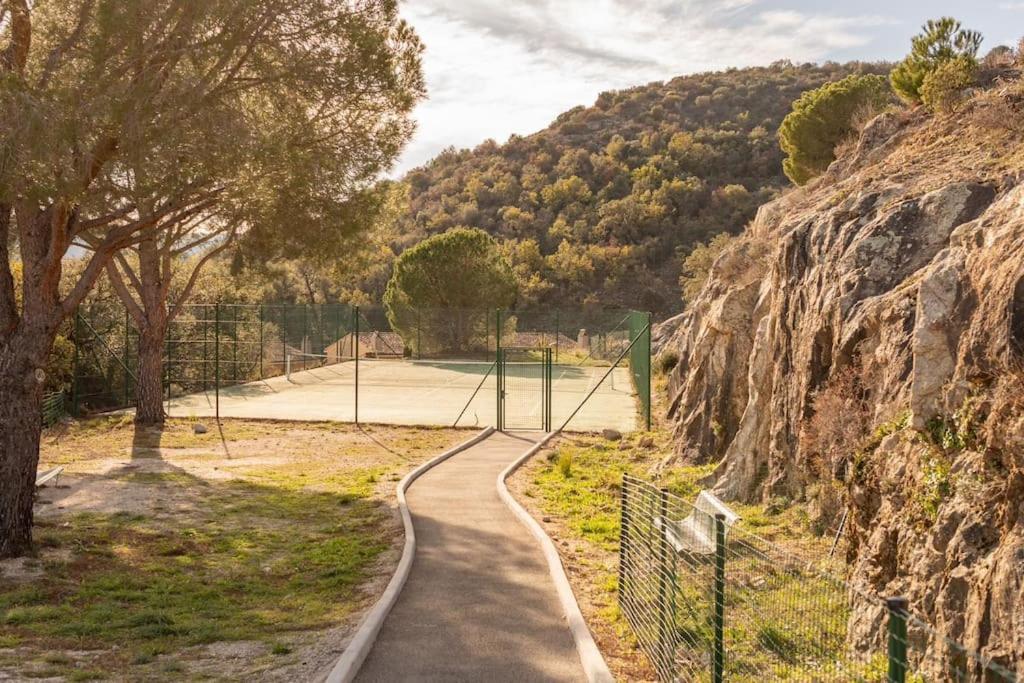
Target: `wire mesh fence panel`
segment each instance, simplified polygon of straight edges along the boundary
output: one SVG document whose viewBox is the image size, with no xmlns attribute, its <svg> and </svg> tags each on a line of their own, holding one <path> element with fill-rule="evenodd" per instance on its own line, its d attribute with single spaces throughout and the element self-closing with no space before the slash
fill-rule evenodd
<svg viewBox="0 0 1024 683">
<path fill-rule="evenodd" d="M 521 348 L 525 358 L 539 362 L 550 356 L 554 370 L 547 370 L 547 401 L 541 414 L 572 429 L 636 429 L 635 391 L 640 387 L 630 374 L 633 354 L 623 357 L 625 349 L 646 350 L 646 344 L 635 344 L 628 311 L 596 308 L 501 311 L 481 309 L 394 309 L 328 304 L 317 305 L 222 302 L 186 304 L 168 324 L 164 341 L 163 388 L 168 413 L 200 416 L 208 413 L 263 418 L 367 419 L 404 424 L 496 424 L 496 357 L 499 347 Z M 73 403 L 82 413 L 134 406 L 139 332 L 118 300 L 95 302 L 80 310 Z M 312 411 L 304 410 L 308 401 L 316 402 Z M 536 413 L 532 405 L 518 412 Z"/>
<path fill-rule="evenodd" d="M 537 350 L 530 348 L 501 348 L 497 364 L 498 378 L 498 425 L 499 429 L 541 429 L 546 430 L 550 428 L 550 403 L 551 353 L 549 349 L 542 350 L 539 358 Z"/>
<path fill-rule="evenodd" d="M 132 368 L 137 366 L 137 347 L 133 344 L 131 324 L 126 311 L 118 300 L 105 299 L 91 302 L 80 308 L 74 319 L 72 341 L 75 347 L 75 364 L 72 383 L 73 409 L 76 413 L 119 409 L 134 405 L 135 397 L 135 376 Z"/>
<path fill-rule="evenodd" d="M 47 427 L 54 425 L 66 415 L 66 398 L 64 392 L 48 392 L 43 396 L 41 409 L 42 417 L 42 424 Z"/>
<path fill-rule="evenodd" d="M 1015 682 L 1015 673 L 938 634 L 924 622 L 908 613 L 905 601 L 886 601 L 862 591 L 822 569 L 822 559 L 793 554 L 738 526 L 742 522 L 714 497 L 703 492 L 693 504 L 650 483 L 626 475 L 621 488 L 621 524 L 618 602 L 640 645 L 663 680 L 712 681 L 988 681 Z"/>
<path fill-rule="evenodd" d="M 386 340 L 394 353 L 419 359 L 444 358 L 465 360 L 492 358 L 496 347 L 496 321 L 494 311 L 489 309 L 457 308 L 416 308 L 398 305 L 390 310 L 374 308 L 366 309 L 366 319 L 372 331 L 391 336 Z"/>
</svg>

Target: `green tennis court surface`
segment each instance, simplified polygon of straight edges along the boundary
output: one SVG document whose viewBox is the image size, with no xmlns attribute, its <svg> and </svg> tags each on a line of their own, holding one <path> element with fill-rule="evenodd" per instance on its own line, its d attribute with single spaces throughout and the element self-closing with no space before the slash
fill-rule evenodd
<svg viewBox="0 0 1024 683">
<path fill-rule="evenodd" d="M 360 422 L 403 425 L 484 426 L 496 424 L 496 379 L 491 362 L 384 359 L 361 359 L 358 364 L 358 418 Z M 356 416 L 356 363 L 350 360 L 302 370 L 298 364 L 286 375 L 220 389 L 219 410 L 220 416 L 268 419 L 353 421 Z M 638 428 L 638 404 L 628 368 L 615 368 L 566 427 L 571 431 L 592 431 L 610 428 L 626 432 Z M 555 428 L 563 423 L 607 372 L 608 367 L 592 366 L 554 365 L 552 380 L 552 417 Z M 217 398 L 213 390 L 177 397 L 168 402 L 168 414 L 179 417 L 215 415 Z M 514 402 L 506 402 L 506 411 L 512 411 L 520 424 L 540 416 L 542 409 L 542 387 L 538 378 L 535 388 L 530 384 L 518 387 Z"/>
</svg>

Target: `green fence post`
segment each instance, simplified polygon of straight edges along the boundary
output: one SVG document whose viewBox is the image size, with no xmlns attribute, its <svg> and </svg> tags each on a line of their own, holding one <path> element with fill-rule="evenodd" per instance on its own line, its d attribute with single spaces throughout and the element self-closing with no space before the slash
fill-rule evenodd
<svg viewBox="0 0 1024 683">
<path fill-rule="evenodd" d="M 360 341 L 359 306 L 353 307 L 354 350 L 354 388 L 355 392 L 354 397 L 354 421 L 357 426 L 359 423 L 359 369 Z"/>
<path fill-rule="evenodd" d="M 215 376 L 214 380 L 215 386 L 215 418 L 218 423 L 220 422 L 219 407 L 220 371 L 219 363 L 220 357 L 219 332 L 220 312 L 220 304 L 218 301 L 215 305 L 214 331 L 215 343 Z"/>
<path fill-rule="evenodd" d="M 71 389 L 72 393 L 72 415 L 78 417 L 79 383 L 79 353 L 80 335 L 79 314 L 77 308 L 73 317 L 72 330 L 73 354 L 73 370 L 72 385 Z"/>
<path fill-rule="evenodd" d="M 725 568 L 726 556 L 725 533 L 725 514 L 715 514 L 716 545 L 715 556 L 714 602 L 714 636 L 713 667 L 712 676 L 714 683 L 722 683 L 724 676 L 724 620 L 725 598 Z"/>
<path fill-rule="evenodd" d="M 889 614 L 888 623 L 888 671 L 887 682 L 892 683 L 904 683 L 906 678 L 907 662 L 907 626 L 908 600 L 904 597 L 891 597 L 886 600 L 886 606 Z"/>
<path fill-rule="evenodd" d="M 497 374 L 496 409 L 496 426 L 499 431 L 504 431 L 503 409 L 504 405 L 504 364 L 501 351 L 501 309 L 496 309 L 496 326 L 495 330 L 496 336 L 496 354 L 495 358 Z"/>
<path fill-rule="evenodd" d="M 232 383 L 237 385 L 238 379 L 238 370 L 237 351 L 238 347 L 237 328 L 239 308 L 237 303 L 232 306 Z"/>
<path fill-rule="evenodd" d="M 416 314 L 416 351 L 417 359 L 422 359 L 422 355 L 421 348 L 422 350 L 421 337 L 421 314 L 418 308 Z"/>
<path fill-rule="evenodd" d="M 263 365 L 264 361 L 264 313 L 263 304 L 260 302 L 258 311 L 259 333 L 259 377 L 262 381 L 264 377 L 264 369 Z"/>
<path fill-rule="evenodd" d="M 554 362 L 559 363 L 559 346 L 560 324 L 560 313 L 559 309 L 555 309 L 555 334 L 554 357 Z"/>
<path fill-rule="evenodd" d="M 646 374 L 645 391 L 646 395 L 644 399 L 646 407 L 646 430 L 650 431 L 652 427 L 652 400 L 651 379 L 652 331 L 652 315 L 649 311 L 646 316 Z"/>
<path fill-rule="evenodd" d="M 124 343 L 123 350 L 125 367 L 127 368 L 129 364 L 129 311 L 125 306 L 124 315 Z M 130 378 L 126 371 L 124 378 L 124 382 L 123 403 L 126 408 L 129 404 L 129 398 Z"/>
</svg>

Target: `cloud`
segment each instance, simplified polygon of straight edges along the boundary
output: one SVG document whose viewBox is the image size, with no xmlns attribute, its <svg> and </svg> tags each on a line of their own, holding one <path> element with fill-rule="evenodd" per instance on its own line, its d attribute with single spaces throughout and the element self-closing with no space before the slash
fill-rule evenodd
<svg viewBox="0 0 1024 683">
<path fill-rule="evenodd" d="M 798 62 L 819 60 L 836 51 L 868 44 L 872 29 L 890 20 L 877 15 L 842 15 L 765 7 L 765 0 L 416 0 L 403 4 L 403 13 L 427 44 L 424 63 L 430 97 L 416 112 L 420 131 L 400 162 L 399 172 L 424 161 L 448 144 L 471 146 L 490 136 L 501 141 L 511 133 L 529 133 L 547 124 L 556 114 L 574 105 L 592 102 L 599 92 L 673 77 L 680 74 L 769 63 L 785 57 Z"/>
<path fill-rule="evenodd" d="M 1024 10 L 1024 2 L 1002 2 L 999 6 L 1000 9 L 1013 11 Z"/>
</svg>

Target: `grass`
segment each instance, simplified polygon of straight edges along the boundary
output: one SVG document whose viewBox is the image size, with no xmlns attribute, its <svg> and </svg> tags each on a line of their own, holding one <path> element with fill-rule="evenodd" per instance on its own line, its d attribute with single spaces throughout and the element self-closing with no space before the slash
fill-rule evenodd
<svg viewBox="0 0 1024 683">
<path fill-rule="evenodd" d="M 756 680 L 767 675 L 786 680 L 806 680 L 819 667 L 844 653 L 848 611 L 845 590 L 815 572 L 803 571 L 816 558 L 827 557 L 830 540 L 814 535 L 802 506 L 774 500 L 771 506 L 729 504 L 742 518 L 732 539 L 751 539 L 745 549 L 735 545 L 728 562 L 728 618 L 727 643 L 731 656 L 730 680 Z M 596 608 L 586 615 L 594 627 L 621 640 L 611 659 L 628 659 L 631 639 L 636 637 L 617 606 L 617 558 L 620 530 L 619 494 L 624 473 L 651 481 L 692 502 L 713 470 L 713 465 L 658 467 L 672 441 L 666 432 L 654 432 L 654 446 L 640 445 L 644 435 L 628 435 L 622 447 L 595 436 L 562 438 L 545 458 L 537 459 L 526 471 L 522 494 L 535 512 L 558 523 L 547 526 L 558 538 L 570 541 L 570 550 L 561 549 L 575 579 L 587 583 L 576 590 L 595 596 Z M 676 628 L 694 643 L 707 643 L 710 636 L 708 565 L 689 572 L 681 561 L 673 565 L 678 587 Z M 785 555 L 771 567 L 757 551 L 769 542 Z M 621 663 L 618 674 L 627 678 L 641 678 L 640 670 Z M 779 570 L 791 560 L 801 569 Z M 698 659 L 707 655 L 699 646 Z M 685 605 L 697 606 L 691 614 Z"/>
<path fill-rule="evenodd" d="M 197 476 L 195 466 L 209 455 L 189 456 L 160 471 L 125 471 L 107 475 L 155 502 L 144 511 L 93 511 L 39 518 L 34 537 L 47 570 L 43 580 L 0 584 L 0 648 L 18 647 L 21 660 L 41 656 L 45 665 L 74 681 L 105 677 L 130 678 L 181 663 L 162 661 L 166 656 L 218 641 L 261 641 L 269 658 L 288 659 L 298 636 L 342 623 L 369 600 L 362 587 L 381 570 L 376 564 L 397 538 L 387 498 L 377 483 L 401 474 L 419 459 L 408 451 L 437 452 L 462 436 L 454 432 L 389 429 L 387 442 L 404 444 L 390 452 L 364 439 L 348 442 L 350 435 L 341 434 L 336 449 L 319 439 L 318 428 L 290 425 L 287 431 L 299 433 L 289 444 L 260 449 L 259 440 L 282 435 L 277 425 L 239 423 L 226 428 L 227 446 L 244 441 L 247 455 L 264 451 L 274 456 L 264 461 L 218 460 L 217 472 L 230 471 L 230 478 Z M 45 451 L 44 460 L 74 462 L 86 470 L 96 453 L 124 453 L 131 430 L 115 420 L 80 423 Z M 159 448 L 193 448 L 196 442 L 207 443 L 210 435 L 193 435 L 172 423 L 160 439 Z M 86 650 L 105 652 L 85 669 L 63 653 Z M 62 552 L 63 562 L 44 559 Z M 308 443 L 320 444 L 316 450 L 305 450 Z"/>
</svg>

